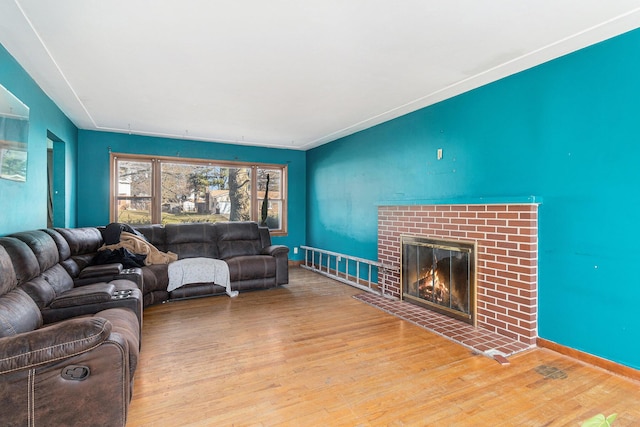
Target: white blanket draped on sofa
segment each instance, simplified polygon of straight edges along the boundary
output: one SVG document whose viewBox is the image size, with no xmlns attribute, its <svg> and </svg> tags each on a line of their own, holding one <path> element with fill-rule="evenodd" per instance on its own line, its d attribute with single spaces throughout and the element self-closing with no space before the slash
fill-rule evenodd
<svg viewBox="0 0 640 427">
<path fill-rule="evenodd" d="M 230 297 L 234 297 L 238 295 L 238 291 L 232 291 L 230 285 L 230 278 L 228 266 L 224 261 L 216 259 L 199 257 L 201 258 L 186 258 L 171 262 L 168 266 L 168 270 L 169 282 L 167 290 L 170 292 L 186 284 L 201 283 L 208 283 L 212 282 L 226 288 L 226 292 Z"/>
</svg>

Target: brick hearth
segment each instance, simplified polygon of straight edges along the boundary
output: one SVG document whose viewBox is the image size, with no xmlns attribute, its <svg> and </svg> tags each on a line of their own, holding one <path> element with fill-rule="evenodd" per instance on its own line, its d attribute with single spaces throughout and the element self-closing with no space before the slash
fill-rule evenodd
<svg viewBox="0 0 640 427">
<path fill-rule="evenodd" d="M 378 210 L 378 260 L 394 269 L 380 274 L 378 280 L 384 295 L 396 298 L 400 298 L 400 235 L 411 235 L 452 240 L 477 241 L 477 327 L 515 340 L 529 346 L 534 345 L 537 335 L 537 204 L 488 204 L 448 205 L 436 205 L 380 206 Z"/>
</svg>

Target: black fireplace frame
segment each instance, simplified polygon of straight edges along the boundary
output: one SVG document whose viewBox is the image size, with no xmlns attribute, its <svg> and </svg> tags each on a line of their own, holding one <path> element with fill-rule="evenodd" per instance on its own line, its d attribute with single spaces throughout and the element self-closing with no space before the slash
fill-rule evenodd
<svg viewBox="0 0 640 427">
<path fill-rule="evenodd" d="M 444 239 L 412 235 L 400 235 L 400 299 L 435 311 L 466 323 L 470 324 L 475 327 L 477 322 L 477 244 L 475 241 L 455 240 Z M 457 309 L 444 306 L 410 294 L 406 292 L 409 286 L 406 282 L 405 269 L 405 249 L 407 245 L 418 246 L 434 249 L 440 249 L 452 251 L 461 252 L 468 254 L 468 281 L 469 285 L 468 296 L 468 313 Z"/>
</svg>

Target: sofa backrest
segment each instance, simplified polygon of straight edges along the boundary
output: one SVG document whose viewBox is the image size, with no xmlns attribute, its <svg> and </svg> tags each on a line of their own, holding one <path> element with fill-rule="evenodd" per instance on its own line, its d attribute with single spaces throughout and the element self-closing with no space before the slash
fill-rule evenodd
<svg viewBox="0 0 640 427">
<path fill-rule="evenodd" d="M 177 254 L 180 259 L 198 257 L 219 258 L 216 242 L 216 229 L 212 223 L 180 223 L 165 225 L 166 241 L 166 250 Z"/>
<path fill-rule="evenodd" d="M 58 248 L 55 242 L 51 236 L 42 230 L 33 230 L 31 231 L 26 231 L 13 234 L 11 236 L 23 241 L 31 250 L 34 254 L 38 262 L 40 273 L 44 272 L 59 263 L 59 257 Z"/>
<path fill-rule="evenodd" d="M 258 228 L 261 240 L 261 247 L 264 248 L 268 247 L 272 245 L 271 239 L 270 232 L 269 228 L 266 226 L 258 226 Z"/>
<path fill-rule="evenodd" d="M 262 246 L 260 233 L 256 222 L 220 222 L 213 224 L 217 230 L 217 237 L 219 258 L 226 259 L 243 255 L 256 255 L 261 253 Z"/>
<path fill-rule="evenodd" d="M 10 257 L 16 276 L 18 287 L 28 294 L 31 298 L 41 309 L 49 305 L 56 296 L 73 288 L 73 279 L 66 270 L 59 262 L 58 246 L 49 233 L 41 230 L 34 230 L 14 234 L 0 239 L 0 243 L 6 250 Z"/>
<path fill-rule="evenodd" d="M 166 246 L 166 231 L 163 225 L 159 224 L 155 224 L 151 225 L 147 225 L 135 226 L 134 229 L 144 235 L 148 242 L 155 246 L 159 250 L 165 252 L 167 251 Z"/>
<path fill-rule="evenodd" d="M 81 228 L 60 228 L 46 230 L 46 232 L 53 236 L 57 234 L 63 238 L 53 238 L 57 245 L 60 256 L 60 263 L 70 275 L 74 278 L 78 277 L 80 271 L 89 265 L 99 249 L 103 244 L 102 236 L 100 232 L 97 228 L 89 227 Z"/>
<path fill-rule="evenodd" d="M 14 270 L 12 261 L 9 254 L 3 246 L 0 246 L 0 297 L 8 293 L 12 290 L 16 288 L 18 281 Z"/>
<path fill-rule="evenodd" d="M 8 236 L 0 238 L 0 246 L 4 247 L 9 256 L 12 263 L 16 279 L 18 284 L 24 283 L 35 278 L 40 275 L 40 266 L 35 255 L 26 243 L 15 237 Z"/>
<path fill-rule="evenodd" d="M 42 324 L 42 316 L 39 309 L 31 298 L 22 290 L 17 287 L 18 281 L 14 269 L 11 257 L 4 246 L 0 246 L 0 338 L 30 331 L 39 328 Z"/>
</svg>

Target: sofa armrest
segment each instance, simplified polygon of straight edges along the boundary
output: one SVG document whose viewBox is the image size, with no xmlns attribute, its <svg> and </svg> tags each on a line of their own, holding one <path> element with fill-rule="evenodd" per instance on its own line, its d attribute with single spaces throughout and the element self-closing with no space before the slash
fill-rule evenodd
<svg viewBox="0 0 640 427">
<path fill-rule="evenodd" d="M 81 305 L 100 303 L 110 301 L 116 289 L 113 284 L 103 283 L 95 283 L 93 284 L 74 288 L 63 293 L 57 297 L 50 303 L 49 307 L 53 309 L 71 307 Z"/>
<path fill-rule="evenodd" d="M 267 255 L 275 256 L 275 257 L 284 255 L 288 255 L 289 251 L 288 247 L 284 245 L 272 245 L 266 247 L 262 249 L 262 254 Z"/>
<path fill-rule="evenodd" d="M 80 271 L 78 276 L 80 279 L 102 277 L 111 275 L 111 276 L 119 274 L 123 269 L 123 265 L 120 263 L 112 263 L 110 264 L 94 265 L 86 267 Z"/>
<path fill-rule="evenodd" d="M 279 285 L 288 284 L 288 258 L 289 248 L 284 245 L 271 245 L 262 249 L 262 255 L 268 255 L 273 256 L 276 260 L 276 284 Z"/>
<path fill-rule="evenodd" d="M 138 288 L 144 293 L 144 289 L 143 272 L 141 268 L 137 267 L 133 268 L 124 269 L 118 274 L 113 277 L 113 280 L 120 279 L 124 279 L 129 280 L 135 283 Z"/>
<path fill-rule="evenodd" d="M 112 263 L 110 264 L 93 265 L 86 267 L 79 272 L 78 277 L 74 278 L 74 286 L 77 287 L 100 282 L 109 282 L 122 273 L 124 267 L 119 263 Z"/>
<path fill-rule="evenodd" d="M 0 339 L 0 400 L 2 404 L 2 425 L 70 425 L 125 426 L 133 382 L 133 372 L 138 351 L 126 336 L 128 332 L 114 323 L 120 316 L 111 319 L 99 316 L 76 318 L 28 332 Z"/>
<path fill-rule="evenodd" d="M 8 337 L 0 338 L 0 374 L 26 369 L 68 358 L 82 353 L 91 350 L 109 338 L 112 328 L 111 323 L 105 319 L 97 317 L 72 319 L 32 331 Z"/>
<path fill-rule="evenodd" d="M 140 290 L 144 291 L 143 284 L 143 274 L 142 269 L 138 267 L 130 268 L 117 268 L 117 266 L 122 267 L 122 264 L 107 264 L 104 266 L 115 266 L 101 271 L 104 274 L 92 274 L 85 276 L 80 276 L 74 279 L 74 287 L 81 287 L 100 282 L 109 282 L 118 279 L 126 279 L 135 283 Z M 102 266 L 94 266 L 98 268 Z M 96 273 L 99 271 L 97 268 Z"/>
</svg>

